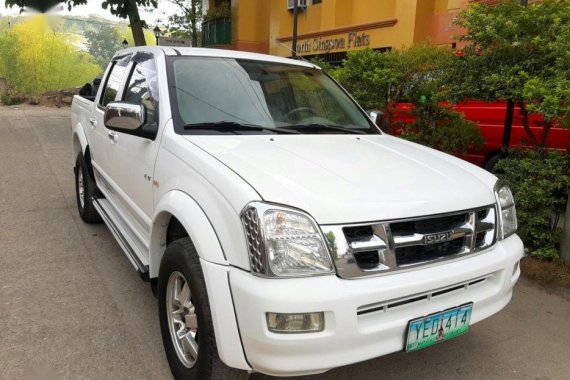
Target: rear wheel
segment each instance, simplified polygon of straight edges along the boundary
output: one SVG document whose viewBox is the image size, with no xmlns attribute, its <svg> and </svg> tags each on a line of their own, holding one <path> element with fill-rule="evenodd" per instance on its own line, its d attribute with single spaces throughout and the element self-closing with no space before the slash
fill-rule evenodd
<svg viewBox="0 0 570 380">
<path fill-rule="evenodd" d="M 75 171 L 76 197 L 78 210 L 80 216 L 83 221 L 87 223 L 96 223 L 101 222 L 101 218 L 93 204 L 93 199 L 97 192 L 96 184 L 89 174 L 85 160 L 82 153 L 79 153 L 76 160 Z"/>
<path fill-rule="evenodd" d="M 160 267 L 157 290 L 158 294 L 159 314 L 162 336 L 166 354 L 174 379 L 229 379 L 248 379 L 248 372 L 231 368 L 222 363 L 218 355 L 212 319 L 204 277 L 196 250 L 188 237 L 172 242 L 166 249 Z"/>
</svg>

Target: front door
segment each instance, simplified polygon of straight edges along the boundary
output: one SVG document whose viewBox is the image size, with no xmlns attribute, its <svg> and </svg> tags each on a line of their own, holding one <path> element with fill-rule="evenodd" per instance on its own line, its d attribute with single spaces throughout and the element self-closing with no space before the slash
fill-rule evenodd
<svg viewBox="0 0 570 380">
<path fill-rule="evenodd" d="M 120 132 L 113 132 L 108 144 L 108 172 L 113 181 L 115 205 L 127 219 L 126 221 L 140 240 L 140 245 L 141 252 L 148 252 L 154 207 L 153 202 L 153 173 L 160 142 L 158 138 L 151 139 Z M 146 113 L 145 124 L 156 130 L 159 137 L 158 105 L 159 101 L 157 71 L 154 57 L 147 53 L 139 53 L 132 58 L 127 80 L 120 101 L 144 106 Z"/>
</svg>

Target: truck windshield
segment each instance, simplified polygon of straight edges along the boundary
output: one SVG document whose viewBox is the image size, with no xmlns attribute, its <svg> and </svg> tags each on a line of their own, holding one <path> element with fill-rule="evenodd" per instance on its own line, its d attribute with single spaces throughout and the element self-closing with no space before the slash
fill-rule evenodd
<svg viewBox="0 0 570 380">
<path fill-rule="evenodd" d="M 320 70 L 314 68 L 287 64 L 225 58 L 189 57 L 175 57 L 169 63 L 169 77 L 171 92 L 173 99 L 173 114 L 179 133 L 215 134 L 222 133 L 257 134 L 264 133 L 312 134 L 380 133 L 377 127 L 373 125 L 362 111 L 338 85 Z"/>
</svg>

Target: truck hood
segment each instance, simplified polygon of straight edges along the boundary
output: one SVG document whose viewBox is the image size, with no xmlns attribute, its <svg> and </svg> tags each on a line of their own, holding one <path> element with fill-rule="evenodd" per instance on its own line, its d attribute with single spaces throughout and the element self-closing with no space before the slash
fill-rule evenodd
<svg viewBox="0 0 570 380">
<path fill-rule="evenodd" d="M 319 224 L 340 224 L 397 219 L 469 209 L 495 203 L 493 189 L 496 179 L 493 175 L 462 160 L 410 142 L 385 135 L 280 135 L 184 136 L 190 141 L 220 161 L 248 182 L 259 194 L 263 200 L 302 209 L 312 215 Z"/>
</svg>

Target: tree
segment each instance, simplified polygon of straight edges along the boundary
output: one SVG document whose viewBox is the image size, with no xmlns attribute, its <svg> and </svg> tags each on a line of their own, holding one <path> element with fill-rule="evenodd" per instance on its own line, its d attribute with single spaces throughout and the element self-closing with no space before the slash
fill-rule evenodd
<svg viewBox="0 0 570 380">
<path fill-rule="evenodd" d="M 140 17 L 138 6 L 147 7 L 157 7 L 157 0 L 103 0 L 102 7 L 110 10 L 111 14 L 127 20 L 128 17 L 134 41 L 136 46 L 146 45 L 145 35 L 143 30 L 146 24 Z M 63 2 L 69 9 L 74 6 L 86 4 L 88 0 L 4 0 L 7 7 L 17 6 L 21 8 L 30 7 L 44 13 L 48 11 L 56 5 Z"/>
<path fill-rule="evenodd" d="M 116 28 L 111 25 L 101 25 L 96 29 L 92 29 L 85 31 L 84 35 L 88 43 L 88 50 L 91 55 L 94 56 L 100 67 L 105 67 L 109 62 L 117 50 L 122 49 L 122 40 Z"/>
<path fill-rule="evenodd" d="M 569 55 L 570 45 L 570 0 L 545 0 L 522 6 L 519 0 L 503 0 L 492 6 L 480 3 L 473 3 L 457 17 L 455 23 L 466 30 L 466 34 L 458 39 L 467 44 L 464 50 L 464 56 L 451 72 L 453 77 L 450 81 L 449 94 L 456 99 L 476 98 L 489 101 L 500 99 L 515 103 L 520 109 L 522 120 L 529 142 L 536 147 L 544 147 L 550 129 L 556 122 L 566 120 L 567 125 L 570 99 L 569 83 L 570 79 Z M 541 135 L 535 135 L 532 131 L 528 116 L 532 113 L 540 113 L 544 118 Z"/>
<path fill-rule="evenodd" d="M 141 46 L 146 45 L 145 35 L 143 30 L 146 24 L 140 17 L 138 9 L 139 6 L 146 7 L 157 7 L 157 0 L 105 0 L 102 4 L 103 9 L 109 9 L 112 14 L 121 18 L 128 18 L 132 32 L 134 41 L 136 46 Z"/>
<path fill-rule="evenodd" d="M 123 26 L 116 26 L 117 33 L 121 36 L 121 42 L 126 39 L 128 46 L 136 46 L 129 25 Z M 156 40 L 153 31 L 149 29 L 144 29 L 143 32 L 145 37 L 145 41 L 147 41 L 147 45 L 156 45 Z"/>
<path fill-rule="evenodd" d="M 181 11 L 181 14 L 176 14 L 168 17 L 168 22 L 169 26 L 168 31 L 174 37 L 178 37 L 191 38 L 192 42 L 192 46 L 199 46 L 201 31 L 200 25 L 203 18 L 202 7 L 202 0 L 170 0 L 171 3 L 178 5 Z"/>
<path fill-rule="evenodd" d="M 80 86 L 93 80 L 101 71 L 91 55 L 86 52 L 78 50 L 76 45 L 79 41 L 75 35 L 62 32 L 54 32 L 45 16 L 39 15 L 17 23 L 10 29 L 6 29 L 0 32 L 0 77 L 6 77 L 13 92 L 29 94 L 37 94 L 52 90 L 65 89 Z"/>
</svg>

